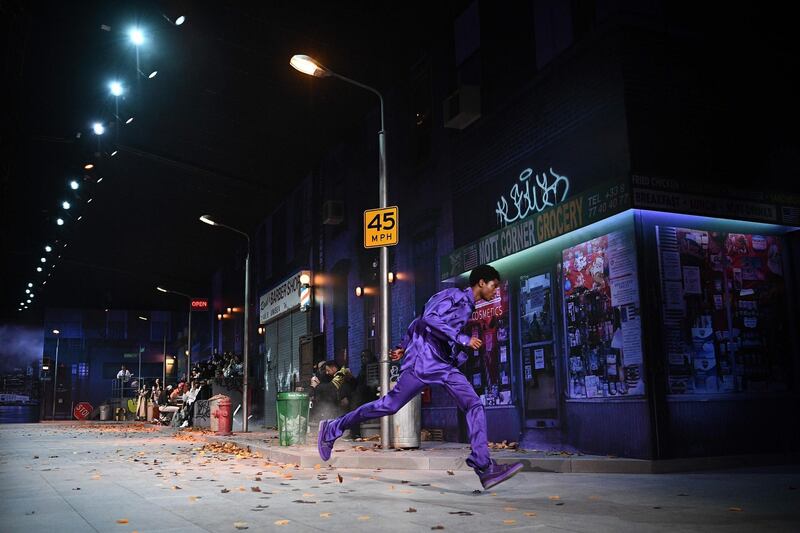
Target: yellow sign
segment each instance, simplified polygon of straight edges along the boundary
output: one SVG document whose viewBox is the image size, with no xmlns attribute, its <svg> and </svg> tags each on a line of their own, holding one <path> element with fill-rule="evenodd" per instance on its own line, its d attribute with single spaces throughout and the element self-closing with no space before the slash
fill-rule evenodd
<svg viewBox="0 0 800 533">
<path fill-rule="evenodd" d="M 398 206 L 391 206 L 385 208 L 373 209 L 364 211 L 364 248 L 371 248 L 389 246 L 393 246 L 397 244 L 399 239 L 399 227 Z"/>
</svg>

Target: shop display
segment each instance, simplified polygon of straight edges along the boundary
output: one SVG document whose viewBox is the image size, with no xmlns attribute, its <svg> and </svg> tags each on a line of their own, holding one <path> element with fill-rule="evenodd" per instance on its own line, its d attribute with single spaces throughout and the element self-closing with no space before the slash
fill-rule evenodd
<svg viewBox="0 0 800 533">
<path fill-rule="evenodd" d="M 614 232 L 563 250 L 562 270 L 564 317 L 565 321 L 568 381 L 569 398 L 598 398 L 639 396 L 644 394 L 642 346 L 639 293 L 633 236 L 623 232 Z"/>
<path fill-rule="evenodd" d="M 467 333 L 482 340 L 484 345 L 478 350 L 468 350 L 465 375 L 469 378 L 485 406 L 506 405 L 512 404 L 512 387 L 509 327 L 508 281 L 504 281 L 498 287 L 495 298 L 490 301 L 482 301 L 477 303 L 472 316 L 466 327 Z"/>
<path fill-rule="evenodd" d="M 657 227 L 661 276 L 663 326 L 668 374 L 668 391 L 672 394 L 714 394 L 731 392 L 786 389 L 789 365 L 785 358 L 789 351 L 786 342 L 785 291 L 782 263 L 782 243 L 778 237 L 737 233 L 729 233 L 672 227 Z"/>
</svg>

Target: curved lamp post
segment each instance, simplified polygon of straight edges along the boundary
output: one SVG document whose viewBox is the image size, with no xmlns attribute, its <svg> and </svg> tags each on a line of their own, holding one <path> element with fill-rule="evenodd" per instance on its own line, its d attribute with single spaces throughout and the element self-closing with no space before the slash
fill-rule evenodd
<svg viewBox="0 0 800 533">
<path fill-rule="evenodd" d="M 387 205 L 386 152 L 384 118 L 384 101 L 380 92 L 374 88 L 339 74 L 325 67 L 321 63 L 306 55 L 294 55 L 289 62 L 292 67 L 305 74 L 320 78 L 333 77 L 369 91 L 378 97 L 380 104 L 380 129 L 378 133 L 379 155 L 379 207 L 384 209 Z M 389 327 L 388 278 L 388 248 L 384 246 L 379 249 L 380 307 L 381 320 L 380 325 L 380 374 L 381 396 L 387 394 L 389 387 Z M 389 422 L 388 417 L 381 417 L 381 441 L 385 451 L 389 446 Z"/>
<path fill-rule="evenodd" d="M 242 428 L 242 432 L 248 432 L 249 401 L 248 392 L 249 386 L 248 382 L 249 366 L 249 312 L 250 304 L 249 300 L 250 288 L 250 236 L 245 232 L 215 221 L 208 215 L 202 215 L 198 220 L 209 225 L 226 229 L 245 237 L 247 244 L 247 252 L 245 261 L 244 328 L 244 334 L 243 341 L 244 345 L 243 354 L 243 389 L 242 412 L 243 417 Z"/>
</svg>

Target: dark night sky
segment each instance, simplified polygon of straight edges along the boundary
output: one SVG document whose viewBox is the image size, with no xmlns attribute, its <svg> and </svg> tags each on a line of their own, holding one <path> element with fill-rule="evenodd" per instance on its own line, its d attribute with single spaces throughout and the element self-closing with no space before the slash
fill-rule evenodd
<svg viewBox="0 0 800 533">
<path fill-rule="evenodd" d="M 274 204 L 344 135 L 362 126 L 375 101 L 369 94 L 346 84 L 303 76 L 287 64 L 292 53 L 308 53 L 343 74 L 385 90 L 404 77 L 434 38 L 452 37 L 452 18 L 470 2 L 463 0 L 423 2 L 220 2 L 87 0 L 78 2 L 0 0 L 5 50 L 3 70 L 5 94 L 0 181 L 0 322 L 41 323 L 43 306 L 70 307 L 162 308 L 171 305 L 153 289 L 157 283 L 197 295 L 208 291 L 213 270 L 231 261 L 237 249 L 236 236 L 199 223 L 198 216 L 207 212 L 231 225 L 252 231 Z M 717 92 L 710 92 L 707 108 L 735 109 L 725 117 L 736 154 L 729 162 L 734 176 L 738 159 L 744 168 L 758 168 L 762 153 L 772 150 L 784 169 L 798 162 L 796 125 L 798 64 L 791 17 L 766 9 L 721 8 L 719 4 L 663 1 L 664 13 L 671 33 L 692 32 L 708 70 L 703 72 L 729 101 L 717 106 Z M 97 139 L 91 132 L 92 121 L 113 122 L 114 102 L 107 85 L 114 77 L 123 81 L 129 91 L 120 99 L 120 117 L 135 116 L 133 123 L 120 127 L 118 156 L 95 158 Z M 159 70 L 156 79 L 135 79 L 135 51 L 126 32 L 136 21 L 149 39 L 140 49 L 141 71 Z M 59 240 L 61 257 L 50 278 L 34 273 L 45 244 Z M 16 313 L 28 281 L 49 281 L 29 311 Z M 116 128 L 111 124 L 102 138 L 101 153 L 113 150 Z M 54 224 L 65 198 L 73 204 L 62 229 Z M 775 185 L 797 192 L 796 172 Z M 494 44 L 506 47 L 502 16 Z M 165 18 L 182 14 L 189 20 L 175 28 Z M 82 182 L 76 194 L 67 188 L 71 178 Z M 747 185 L 761 184 L 744 172 L 738 172 Z M 83 165 L 93 159 L 97 168 L 85 175 Z M 793 139 L 783 148 L 771 144 L 776 139 Z"/>
<path fill-rule="evenodd" d="M 308 171 L 318 157 L 343 134 L 357 126 L 376 103 L 369 94 L 333 80 L 317 80 L 296 72 L 287 64 L 292 53 L 305 52 L 342 73 L 381 88 L 418 59 L 428 34 L 460 2 L 444 2 L 435 9 L 406 2 L 290 2 L 133 2 L 106 1 L 50 2 L 3 2 L 5 25 L 8 31 L 6 72 L 13 103 L 6 126 L 2 212 L 2 286 L 0 320 L 21 320 L 17 308 L 28 282 L 49 281 L 21 321 L 39 322 L 43 306 L 140 308 L 165 306 L 164 298 L 152 289 L 158 282 L 187 292 L 206 292 L 212 272 L 236 253 L 236 236 L 197 222 L 198 215 L 209 212 L 230 225 L 252 230 L 281 196 Z M 123 81 L 128 91 L 120 100 L 120 118 L 136 117 L 130 125 L 120 127 L 118 156 L 96 160 L 97 138 L 90 129 L 93 121 L 113 122 L 114 101 L 106 85 L 114 77 Z M 126 31 L 137 20 L 149 40 L 140 48 L 141 71 L 159 70 L 155 79 L 135 79 L 135 52 Z M 47 244 L 59 239 L 61 256 L 50 279 L 34 272 L 39 263 Z M 116 133 L 112 124 L 102 137 L 101 152 L 111 152 Z M 61 229 L 54 223 L 65 198 L 73 204 Z M 162 18 L 185 14 L 188 22 L 177 28 Z M 83 183 L 76 194 L 68 188 L 70 178 Z M 85 174 L 82 164 L 94 160 L 97 168 Z"/>
</svg>

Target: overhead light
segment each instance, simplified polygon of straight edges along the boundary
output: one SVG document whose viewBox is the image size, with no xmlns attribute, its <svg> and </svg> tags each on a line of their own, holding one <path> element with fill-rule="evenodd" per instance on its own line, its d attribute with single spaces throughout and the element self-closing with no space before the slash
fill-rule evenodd
<svg viewBox="0 0 800 533">
<path fill-rule="evenodd" d="M 110 90 L 113 96 L 119 96 L 123 94 L 123 87 L 120 81 L 112 81 L 109 85 Z"/>
<path fill-rule="evenodd" d="M 128 124 L 132 123 L 134 119 L 134 117 L 131 117 L 127 119 L 125 123 Z"/>
<path fill-rule="evenodd" d="M 329 71 L 316 61 L 307 55 L 298 54 L 293 56 L 290 60 L 290 65 L 297 70 L 303 73 L 317 77 L 326 77 L 331 75 Z"/>
<path fill-rule="evenodd" d="M 141 320 L 146 321 L 149 319 L 146 317 L 142 316 L 139 316 L 137 317 Z"/>
<path fill-rule="evenodd" d="M 210 215 L 203 215 L 198 219 L 201 221 L 205 223 L 210 225 L 215 226 L 218 224 L 210 218 Z"/>
<path fill-rule="evenodd" d="M 30 294 L 31 291 L 29 290 L 31 289 L 27 289 L 25 290 L 26 294 Z"/>
<path fill-rule="evenodd" d="M 47 280 L 43 281 L 42 285 L 46 285 L 47 281 L 45 281 Z"/>
<path fill-rule="evenodd" d="M 159 286 L 157 286 L 156 289 L 161 292 L 167 293 L 168 291 L 165 289 Z"/>
<path fill-rule="evenodd" d="M 74 180 L 73 180 L 71 181 L 70 182 L 70 187 L 72 190 L 76 190 L 78 189 L 80 185 L 78 181 Z"/>
<path fill-rule="evenodd" d="M 42 267 L 37 267 L 36 270 L 38 272 L 42 272 Z"/>
<path fill-rule="evenodd" d="M 118 150 L 114 150 L 110 155 L 112 157 L 114 157 L 118 152 Z"/>
<path fill-rule="evenodd" d="M 105 132 L 105 128 L 102 123 L 98 122 L 95 122 L 92 127 L 93 127 L 93 130 L 96 135 L 101 135 Z"/>
<path fill-rule="evenodd" d="M 176 26 L 180 26 L 181 25 L 185 22 L 186 18 L 186 17 L 182 15 L 178 17 L 177 17 L 174 23 Z"/>
<path fill-rule="evenodd" d="M 138 46 L 144 43 L 144 35 L 142 31 L 138 28 L 134 27 L 129 30 L 129 36 L 132 42 L 137 46 Z"/>
<path fill-rule="evenodd" d="M 361 286 L 357 286 L 355 290 L 355 293 L 357 297 L 361 297 L 363 293 L 363 289 Z"/>
<path fill-rule="evenodd" d="M 29 289 L 31 287 L 33 287 L 33 283 L 29 282 L 28 285 Z"/>
<path fill-rule="evenodd" d="M 89 198 L 87 201 L 87 204 L 92 202 L 93 198 Z"/>
<path fill-rule="evenodd" d="M 58 218 L 56 221 L 57 225 L 61 226 L 64 225 L 64 220 L 62 218 Z"/>
<path fill-rule="evenodd" d="M 86 170 L 90 170 L 94 168 L 94 165 L 92 163 L 88 163 L 84 165 L 84 169 Z"/>
<path fill-rule="evenodd" d="M 149 79 L 151 79 L 155 78 L 158 73 L 158 71 L 157 70 L 153 70 L 148 76 Z"/>
<path fill-rule="evenodd" d="M 103 181 L 103 177 L 101 177 L 97 179 L 97 183 L 99 183 Z"/>
<path fill-rule="evenodd" d="M 40 260 L 43 264 L 44 263 L 46 262 L 46 258 L 45 257 L 41 257 Z"/>
<path fill-rule="evenodd" d="M 82 219 L 82 215 L 80 215 L 79 217 L 78 215 L 77 221 L 80 221 Z"/>
<path fill-rule="evenodd" d="M 31 299 L 27 299 L 26 301 L 29 305 L 31 303 Z"/>
<path fill-rule="evenodd" d="M 60 331 L 58 329 L 54 329 L 53 328 L 52 333 L 56 335 L 60 334 Z"/>
<path fill-rule="evenodd" d="M 44 248 L 45 251 L 49 253 L 50 252 L 52 251 L 52 247 L 48 245 L 47 244 Z"/>
<path fill-rule="evenodd" d="M 392 272 L 388 272 L 387 276 L 387 280 L 389 284 L 392 284 L 394 282 L 395 278 L 395 274 Z"/>
<path fill-rule="evenodd" d="M 71 205 L 68 201 L 63 201 L 62 204 L 63 209 L 67 210 L 70 209 Z"/>
</svg>

